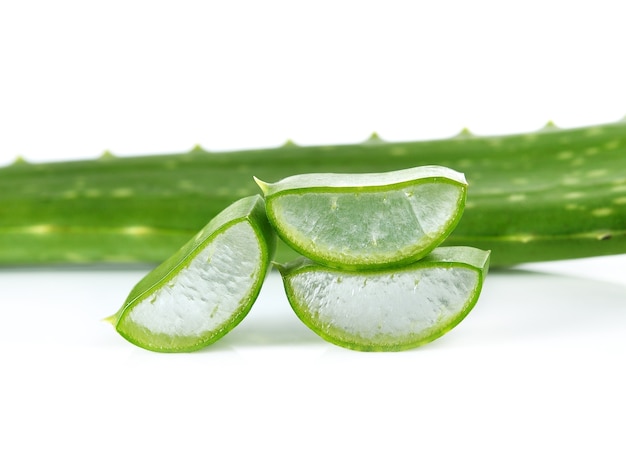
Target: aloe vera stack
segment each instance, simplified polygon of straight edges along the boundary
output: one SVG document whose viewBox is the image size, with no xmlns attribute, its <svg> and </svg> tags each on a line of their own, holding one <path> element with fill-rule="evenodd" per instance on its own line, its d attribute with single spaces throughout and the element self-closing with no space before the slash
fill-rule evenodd
<svg viewBox="0 0 626 465">
<path fill-rule="evenodd" d="M 443 165 L 465 173 L 470 186 L 465 212 L 457 228 L 443 245 L 465 245 L 492 250 L 491 266 L 504 266 L 525 262 L 626 253 L 626 122 L 622 122 L 583 128 L 562 130 L 549 126 L 535 133 L 495 137 L 475 137 L 463 132 L 455 138 L 431 141 L 388 143 L 374 137 L 364 143 L 351 145 L 300 147 L 290 143 L 278 148 L 213 154 L 200 148 L 181 154 L 120 158 L 107 154 L 98 159 L 73 162 L 29 164 L 21 160 L 0 170 L 0 264 L 159 262 L 170 256 L 222 209 L 242 197 L 256 193 L 252 175 L 270 182 L 302 172 L 380 172 L 431 164 Z M 276 259 L 284 261 L 290 258 L 287 248 L 281 248 Z"/>
<path fill-rule="evenodd" d="M 319 336 L 339 346 L 365 351 L 396 351 L 417 347 L 440 337 L 458 324 L 476 304 L 488 269 L 490 252 L 468 247 L 437 247 L 453 230 L 463 211 L 468 186 L 463 174 L 440 166 L 423 166 L 405 170 L 366 174 L 329 174 L 317 173 L 288 177 L 272 185 L 256 180 L 264 193 L 267 218 L 279 237 L 303 255 L 300 259 L 278 266 L 290 304 L 299 319 Z"/>
</svg>

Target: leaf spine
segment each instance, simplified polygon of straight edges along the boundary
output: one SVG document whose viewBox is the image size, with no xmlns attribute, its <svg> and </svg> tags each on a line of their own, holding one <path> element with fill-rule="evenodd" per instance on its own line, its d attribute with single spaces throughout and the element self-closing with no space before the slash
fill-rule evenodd
<svg viewBox="0 0 626 465">
<path fill-rule="evenodd" d="M 13 166 L 30 165 L 30 161 L 29 163 L 22 155 L 18 155 L 11 164 Z"/>
<path fill-rule="evenodd" d="M 462 139 L 474 137 L 476 136 L 466 127 L 464 127 L 458 134 L 453 137 L 455 139 Z"/>
<path fill-rule="evenodd" d="M 550 120 L 539 130 L 542 131 L 550 131 L 559 130 L 560 128 L 551 120 Z"/>
<path fill-rule="evenodd" d="M 385 141 L 380 137 L 378 133 L 374 131 L 371 134 L 364 142 L 364 144 L 375 144 L 384 143 Z"/>
<path fill-rule="evenodd" d="M 102 161 L 112 160 L 117 158 L 113 153 L 108 150 L 105 150 L 99 157 L 98 159 Z"/>
<path fill-rule="evenodd" d="M 208 150 L 207 150 L 200 145 L 202 144 L 195 144 L 188 153 L 191 154 L 208 153 Z"/>
</svg>

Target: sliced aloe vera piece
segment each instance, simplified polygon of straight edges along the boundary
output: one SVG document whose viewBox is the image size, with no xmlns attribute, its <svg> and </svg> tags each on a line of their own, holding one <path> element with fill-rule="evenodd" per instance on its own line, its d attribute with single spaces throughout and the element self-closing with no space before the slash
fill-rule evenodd
<svg viewBox="0 0 626 465">
<path fill-rule="evenodd" d="M 414 262 L 429 253 L 445 239 L 459 222 L 465 204 L 467 184 L 463 174 L 442 166 L 424 166 L 404 170 L 381 173 L 357 174 L 308 174 L 292 176 L 271 185 L 256 179 L 265 196 L 268 218 L 281 238 L 296 251 L 313 260 L 334 267 L 346 269 L 383 268 Z"/>
<path fill-rule="evenodd" d="M 435 250 L 421 261 L 391 270 L 375 271 L 360 271 L 340 270 L 323 266 L 304 258 L 279 267 L 288 299 L 297 316 L 312 330 L 326 340 L 340 346 L 361 351 L 399 351 L 423 345 L 443 335 L 464 319 L 477 302 L 489 264 L 489 252 L 467 247 L 443 247 Z"/>
<path fill-rule="evenodd" d="M 258 195 L 240 200 L 224 210 L 211 221 L 192 239 L 172 256 L 144 277 L 133 289 L 119 312 L 108 319 L 122 336 L 131 342 L 146 349 L 162 352 L 187 352 L 199 349 L 216 341 L 237 325 L 249 311 L 257 297 L 276 247 L 276 236 L 266 218 L 264 200 Z"/>
</svg>

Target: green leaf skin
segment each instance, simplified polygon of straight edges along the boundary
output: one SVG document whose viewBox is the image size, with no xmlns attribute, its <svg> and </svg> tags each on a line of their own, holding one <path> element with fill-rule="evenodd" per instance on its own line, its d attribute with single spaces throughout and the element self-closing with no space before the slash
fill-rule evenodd
<svg viewBox="0 0 626 465">
<path fill-rule="evenodd" d="M 350 145 L 303 147 L 290 144 L 277 148 L 212 154 L 198 148 L 183 154 L 135 157 L 104 157 L 95 160 L 40 164 L 17 163 L 0 169 L 0 264 L 107 263 L 161 262 L 173 253 L 220 211 L 238 199 L 259 192 L 251 177 L 255 176 L 271 183 L 291 175 L 314 172 L 382 172 L 424 165 L 443 165 L 465 174 L 469 184 L 467 201 L 463 217 L 444 245 L 468 245 L 492 251 L 492 267 L 528 262 L 626 253 L 626 120 L 610 124 L 566 130 L 552 129 L 533 133 L 492 137 L 467 136 L 431 141 L 389 143 L 381 141 Z M 283 262 L 295 257 L 287 247 L 280 246 L 276 257 Z"/>
<path fill-rule="evenodd" d="M 107 319 L 125 339 L 145 349 L 161 352 L 192 352 L 213 343 L 225 335 L 247 315 L 258 295 L 276 249 L 276 236 L 266 217 L 264 200 L 258 195 L 239 200 L 221 212 L 181 248 L 137 283 L 118 312 Z M 158 290 L 165 286 L 201 252 L 215 238 L 221 234 L 228 234 L 230 228 L 246 221 L 251 227 L 259 241 L 260 251 L 259 273 L 241 303 L 219 327 L 199 335 L 187 336 L 174 336 L 153 332 L 132 322 L 129 316 L 138 304 L 153 297 Z M 233 272 L 222 267 L 219 271 L 220 276 L 227 276 Z M 222 248 L 213 252 L 223 256 L 229 252 Z M 208 299 L 206 305 L 213 305 Z M 178 318 L 186 318 L 183 313 Z M 219 263 L 228 263 L 227 259 Z M 199 276 L 193 279 L 203 279 Z"/>
<path fill-rule="evenodd" d="M 399 351 L 418 347 L 441 337 L 460 323 L 474 307 L 478 300 L 489 266 L 489 252 L 467 247 L 440 247 L 418 262 L 408 265 L 386 270 L 356 271 L 340 270 L 323 266 L 307 259 L 297 259 L 283 266 L 278 266 L 290 304 L 300 320 L 314 332 L 324 339 L 339 346 L 359 351 Z M 462 283 L 458 279 L 471 280 Z"/>
</svg>

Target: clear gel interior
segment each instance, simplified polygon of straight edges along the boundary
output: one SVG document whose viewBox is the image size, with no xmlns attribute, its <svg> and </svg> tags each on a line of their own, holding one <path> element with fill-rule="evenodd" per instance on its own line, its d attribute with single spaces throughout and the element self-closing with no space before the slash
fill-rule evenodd
<svg viewBox="0 0 626 465">
<path fill-rule="evenodd" d="M 214 331 L 227 322 L 249 297 L 253 283 L 257 281 L 261 268 L 262 253 L 259 242 L 254 230 L 248 222 L 243 221 L 237 223 L 219 234 L 201 251 L 192 259 L 190 263 L 168 282 L 136 305 L 131 311 L 129 317 L 132 322 L 154 333 L 175 336 L 194 336 Z"/>
<path fill-rule="evenodd" d="M 431 331 L 435 328 L 446 326 L 462 312 L 478 284 L 478 273 L 470 269 L 457 267 L 435 267 L 417 269 L 389 274 L 358 274 L 354 275 L 323 271 L 317 271 L 298 273 L 291 277 L 294 296 L 320 329 L 349 334 L 368 341 L 380 338 L 402 338 Z"/>
</svg>

